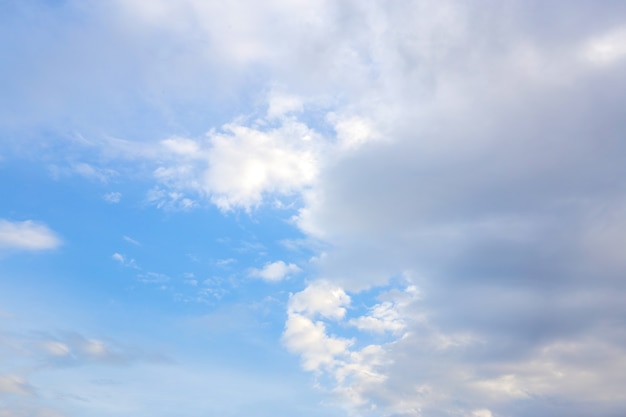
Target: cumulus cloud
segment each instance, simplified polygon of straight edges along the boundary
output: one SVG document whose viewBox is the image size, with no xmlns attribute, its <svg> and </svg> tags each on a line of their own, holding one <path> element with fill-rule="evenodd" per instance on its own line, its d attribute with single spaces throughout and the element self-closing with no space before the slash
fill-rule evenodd
<svg viewBox="0 0 626 417">
<path fill-rule="evenodd" d="M 23 250 L 30 250 L 34 251 L 41 250 L 54 249 L 61 245 L 61 240 L 56 233 L 44 224 L 30 220 L 13 222 L 5 219 L 0 219 L 0 248 Z"/>
<path fill-rule="evenodd" d="M 249 211 L 262 204 L 266 197 L 295 196 L 312 185 L 318 173 L 320 152 L 325 147 L 325 140 L 320 134 L 303 123 L 291 118 L 281 118 L 274 122 L 269 115 L 265 119 L 249 122 L 238 120 L 222 126 L 220 130 L 210 130 L 204 138 L 193 138 L 173 137 L 152 145 L 140 144 L 122 140 L 102 142 L 103 149 L 114 153 L 123 159 L 142 160 L 153 166 L 152 174 L 158 185 L 147 192 L 147 200 L 160 208 L 188 210 L 199 205 L 199 201 L 208 200 L 224 211 L 241 208 Z"/>
<path fill-rule="evenodd" d="M 211 195 L 212 201 L 219 207 L 227 210 L 234 206 L 249 208 L 261 203 L 264 193 L 276 192 L 282 194 L 287 194 L 299 191 L 313 181 L 317 173 L 316 155 L 308 144 L 316 139 L 316 134 L 304 125 L 296 122 L 286 122 L 279 127 L 267 131 L 241 126 L 233 125 L 225 126 L 226 134 L 214 134 L 211 139 L 212 147 L 208 157 L 209 169 L 205 172 L 203 188 Z"/>
<path fill-rule="evenodd" d="M 343 289 L 327 281 L 320 280 L 314 282 L 309 285 L 302 291 L 291 296 L 289 304 L 289 311 L 294 313 L 303 314 L 309 317 L 314 317 L 319 316 L 331 319 L 342 319 L 345 315 L 346 311 L 345 307 L 351 303 L 350 298 Z"/>
<path fill-rule="evenodd" d="M 369 313 L 351 318 L 346 318 L 347 309 L 351 307 L 351 300 L 344 290 L 325 281 L 316 281 L 309 284 L 304 290 L 290 296 L 287 311 L 288 315 L 282 340 L 287 349 L 301 357 L 303 369 L 313 372 L 320 381 L 330 381 L 325 387 L 333 393 L 341 404 L 350 408 L 373 409 L 377 407 L 370 394 L 377 391 L 381 396 L 386 390 L 384 384 L 388 377 L 386 372 L 393 360 L 390 354 L 395 343 L 406 336 L 402 331 L 406 325 L 397 318 L 404 314 L 403 310 L 414 300 L 414 291 L 412 287 L 386 294 L 390 300 L 370 307 Z M 331 333 L 329 326 L 338 329 L 346 325 L 352 325 L 365 332 L 395 333 L 395 337 L 382 343 L 368 343 L 367 338 L 360 335 L 345 337 Z M 332 326 L 337 323 L 341 327 Z"/>
<path fill-rule="evenodd" d="M 301 269 L 296 265 L 292 263 L 287 264 L 282 261 L 278 261 L 265 264 L 263 268 L 259 269 L 254 268 L 250 271 L 250 275 L 254 277 L 258 277 L 263 279 L 267 281 L 274 282 L 280 281 L 288 277 L 301 271 Z"/>
<path fill-rule="evenodd" d="M 327 335 L 325 325 L 321 322 L 315 322 L 305 316 L 298 314 L 290 314 L 285 326 L 286 329 L 283 335 L 283 339 L 285 344 L 289 350 L 302 356 L 303 364 L 304 369 L 310 371 L 320 370 L 322 366 L 331 368 L 335 365 L 337 356 L 341 357 L 348 353 L 348 348 L 352 343 L 350 340 Z"/>
</svg>

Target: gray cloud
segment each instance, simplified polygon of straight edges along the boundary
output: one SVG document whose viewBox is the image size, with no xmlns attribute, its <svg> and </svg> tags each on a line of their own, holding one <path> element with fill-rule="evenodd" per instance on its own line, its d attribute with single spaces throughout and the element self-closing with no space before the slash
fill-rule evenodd
<svg viewBox="0 0 626 417">
<path fill-rule="evenodd" d="M 577 415 L 594 415 L 600 408 L 609 415 L 618 414 L 626 399 L 621 393 L 626 383 L 620 375 L 626 352 L 615 337 L 626 314 L 619 300 L 625 296 L 623 239 L 618 234 L 626 225 L 624 143 L 623 57 L 602 68 L 585 58 L 587 45 L 625 24 L 614 17 L 620 8 L 593 13 L 590 3 L 550 3 L 539 14 L 526 5 L 496 6 L 495 15 L 487 16 L 470 5 L 458 7 L 467 37 L 439 38 L 436 31 L 430 33 L 444 44 L 435 60 L 413 57 L 426 66 L 431 78 L 390 80 L 397 87 L 395 113 L 392 125 L 373 112 L 369 114 L 388 140 L 366 145 L 325 170 L 300 215 L 301 228 L 335 245 L 318 263 L 319 273 L 354 291 L 386 283 L 392 276 L 409 275 L 424 294 L 412 314 L 427 314 L 427 329 L 420 320 L 411 325 L 411 335 L 391 345 L 387 354 L 396 363 L 388 369 L 386 388 L 369 393 L 374 402 L 385 405 L 391 415 L 457 416 L 488 409 L 494 415 L 561 415 L 577 408 Z M 440 337 L 459 337 L 466 334 L 467 342 L 442 347 L 431 344 Z M 399 53 L 407 61 L 412 53 Z"/>
</svg>

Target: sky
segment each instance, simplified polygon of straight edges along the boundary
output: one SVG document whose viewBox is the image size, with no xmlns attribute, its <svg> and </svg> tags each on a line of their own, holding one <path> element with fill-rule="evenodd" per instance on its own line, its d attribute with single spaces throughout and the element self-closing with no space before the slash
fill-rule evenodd
<svg viewBox="0 0 626 417">
<path fill-rule="evenodd" d="M 231 0 L 0 0 L 0 417 L 293 417 L 438 417 L 623 416 L 626 404 L 626 2 L 609 0 L 461 0 Z"/>
</svg>

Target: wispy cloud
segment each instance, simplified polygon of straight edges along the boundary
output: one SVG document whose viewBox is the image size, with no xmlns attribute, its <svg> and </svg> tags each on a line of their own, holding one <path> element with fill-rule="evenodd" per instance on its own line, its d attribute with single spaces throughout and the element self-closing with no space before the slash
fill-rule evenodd
<svg viewBox="0 0 626 417">
<path fill-rule="evenodd" d="M 107 202 L 112 204 L 116 204 L 120 202 L 122 198 L 122 193 L 118 192 L 110 192 L 103 195 L 103 199 Z"/>
<path fill-rule="evenodd" d="M 15 375 L 0 375 L 0 393 L 5 393 L 14 394 L 25 395 L 29 396 L 34 395 L 34 391 L 33 387 L 28 384 L 25 379 L 19 376 Z"/>
<path fill-rule="evenodd" d="M 22 221 L 11 221 L 0 218 L 0 249 L 6 249 L 29 250 L 33 251 L 54 249 L 60 246 L 62 242 L 59 236 L 47 226 L 45 224 L 30 220 Z"/>
<path fill-rule="evenodd" d="M 141 246 L 141 243 L 138 241 L 128 236 L 123 236 L 123 238 L 125 241 L 130 243 L 136 246 Z"/>
<path fill-rule="evenodd" d="M 115 252 L 111 257 L 113 260 L 117 262 L 126 267 L 132 268 L 137 270 L 141 270 L 141 268 L 133 258 L 128 258 L 125 256 L 119 253 Z"/>
</svg>

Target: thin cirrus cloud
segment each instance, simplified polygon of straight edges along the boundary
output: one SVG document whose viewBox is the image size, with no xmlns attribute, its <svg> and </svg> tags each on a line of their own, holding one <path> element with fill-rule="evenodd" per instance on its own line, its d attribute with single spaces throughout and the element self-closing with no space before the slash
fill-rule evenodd
<svg viewBox="0 0 626 417">
<path fill-rule="evenodd" d="M 15 375 L 0 375 L 0 393 L 6 393 L 23 395 L 30 396 L 34 395 L 34 391 L 32 387 L 22 377 Z"/>
</svg>

